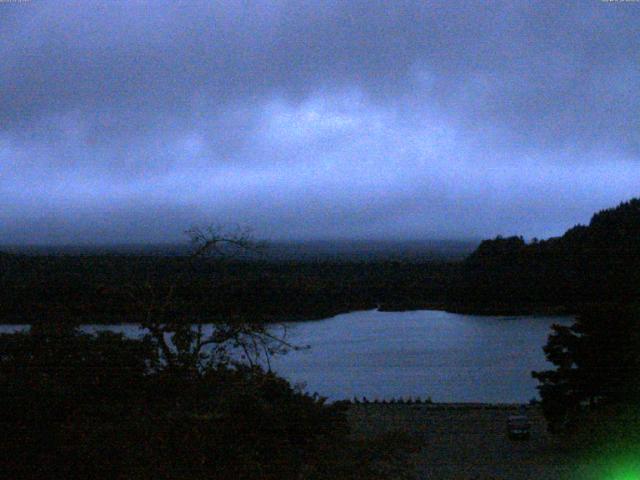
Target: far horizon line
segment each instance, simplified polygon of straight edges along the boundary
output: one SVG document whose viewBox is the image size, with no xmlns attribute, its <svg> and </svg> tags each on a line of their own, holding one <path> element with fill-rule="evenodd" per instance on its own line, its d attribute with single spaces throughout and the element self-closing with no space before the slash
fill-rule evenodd
<svg viewBox="0 0 640 480">
<path fill-rule="evenodd" d="M 411 238 L 403 239 L 381 238 L 337 238 L 283 239 L 266 239 L 259 237 L 255 237 L 250 240 L 257 242 L 276 245 L 289 244 L 344 244 L 348 243 L 355 244 L 361 244 L 370 243 L 374 244 L 427 243 L 478 243 L 488 238 L 478 237 L 456 238 L 455 237 L 443 238 Z M 187 241 L 150 241 L 146 242 L 141 241 L 137 242 L 69 242 L 59 243 L 55 242 L 49 243 L 14 243 L 8 242 L 4 243 L 0 243 L 0 249 L 8 247 L 12 248 L 71 247 L 129 247 L 162 246 L 172 247 L 181 246 L 189 246 L 191 242 Z"/>
</svg>

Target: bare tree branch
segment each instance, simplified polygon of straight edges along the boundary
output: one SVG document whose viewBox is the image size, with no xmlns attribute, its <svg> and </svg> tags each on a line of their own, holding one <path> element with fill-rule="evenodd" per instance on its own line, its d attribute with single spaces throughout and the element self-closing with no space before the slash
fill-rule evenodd
<svg viewBox="0 0 640 480">
<path fill-rule="evenodd" d="M 264 250 L 264 244 L 253 241 L 250 230 L 237 228 L 232 230 L 211 226 L 206 228 L 194 227 L 185 232 L 190 238 L 193 248 L 192 254 L 186 257 L 185 265 L 164 294 L 154 287 L 149 276 L 142 289 L 130 285 L 127 292 L 144 314 L 141 324 L 157 347 L 169 368 L 177 366 L 195 370 L 214 364 L 234 362 L 229 349 L 241 350 L 250 366 L 256 365 L 263 354 L 267 364 L 267 369 L 271 369 L 270 356 L 304 348 L 294 345 L 286 340 L 286 327 L 282 327 L 284 334 L 280 337 L 269 332 L 267 327 L 261 324 L 247 322 L 240 319 L 230 319 L 213 323 L 213 332 L 206 335 L 200 323 L 194 328 L 191 319 L 172 319 L 170 309 L 173 304 L 178 283 L 193 271 L 196 260 L 212 257 L 218 260 L 228 260 L 249 255 L 258 256 Z"/>
</svg>

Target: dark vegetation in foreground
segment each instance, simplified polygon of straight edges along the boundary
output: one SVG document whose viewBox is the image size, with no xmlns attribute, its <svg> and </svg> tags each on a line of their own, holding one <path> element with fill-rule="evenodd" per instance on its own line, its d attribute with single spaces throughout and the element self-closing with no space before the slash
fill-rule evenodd
<svg viewBox="0 0 640 480">
<path fill-rule="evenodd" d="M 233 318 L 220 319 L 205 332 L 201 325 L 193 325 L 179 315 L 168 318 L 174 299 L 172 289 L 160 292 L 155 285 L 132 292 L 146 333 L 140 340 L 109 332 L 92 335 L 82 332 L 67 319 L 61 323 L 46 317 L 34 323 L 27 333 L 0 334 L 0 478 L 76 478 L 257 479 L 324 479 L 389 478 L 388 471 L 402 471 L 402 438 L 398 436 L 361 439 L 351 437 L 344 404 L 325 404 L 324 398 L 295 389 L 285 380 L 262 367 L 264 359 L 298 347 L 273 334 L 264 323 Z M 190 265 L 229 245 L 245 250 L 252 247 L 244 238 L 219 236 L 215 230 L 194 231 L 194 254 L 188 258 Z"/>
<path fill-rule="evenodd" d="M 66 324 L 38 324 L 28 333 L 0 335 L 0 477 L 5 478 L 54 478 L 139 479 L 158 478 L 185 479 L 260 479 L 387 478 L 379 473 L 382 463 L 394 464 L 399 443 L 380 438 L 369 441 L 351 439 L 343 404 L 326 405 L 322 398 L 297 391 L 284 380 L 258 367 L 218 359 L 197 365 L 199 358 L 177 354 L 170 363 L 162 355 L 152 335 L 140 340 L 131 340 L 114 333 L 84 334 Z M 186 346 L 174 337 L 176 352 L 186 352 Z"/>
<path fill-rule="evenodd" d="M 592 306 L 580 313 L 572 327 L 554 325 L 547 344 L 544 348 L 547 359 L 555 366 L 551 370 L 532 373 L 539 382 L 538 388 L 542 399 L 541 405 L 550 431 L 568 438 L 574 446 L 576 459 L 601 464 L 603 470 L 598 478 L 636 478 L 640 473 L 640 369 L 640 307 L 627 305 Z"/>
</svg>

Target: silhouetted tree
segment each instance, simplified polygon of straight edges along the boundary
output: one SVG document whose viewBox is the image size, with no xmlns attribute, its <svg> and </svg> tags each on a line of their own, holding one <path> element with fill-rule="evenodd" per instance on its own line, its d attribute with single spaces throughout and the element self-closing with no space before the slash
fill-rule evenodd
<svg viewBox="0 0 640 480">
<path fill-rule="evenodd" d="M 637 307 L 627 306 L 611 306 L 607 307 L 593 307 L 579 315 L 575 323 L 570 327 L 555 325 L 544 350 L 548 360 L 557 367 L 553 370 L 532 373 L 540 383 L 539 388 L 543 409 L 551 430 L 558 431 L 573 428 L 592 412 L 612 405 L 633 404 L 640 402 L 640 313 Z"/>
<path fill-rule="evenodd" d="M 174 287 L 162 288 L 150 277 L 143 289 L 130 292 L 144 313 L 143 326 L 148 333 L 141 338 L 126 338 L 120 334 L 105 332 L 94 335 L 83 332 L 69 321 L 58 322 L 46 319 L 33 325 L 28 333 L 0 334 L 0 478 L 80 478 L 261 479 L 386 478 L 375 471 L 367 454 L 369 447 L 349 440 L 344 404 L 326 404 L 321 396 L 305 394 L 263 367 L 259 360 L 293 346 L 262 324 L 234 319 L 223 320 L 207 330 L 181 318 L 170 318 Z M 227 257 L 223 244 L 243 249 L 252 247 L 245 239 L 216 236 L 214 229 L 196 232 L 196 255 L 186 259 L 187 266 L 196 268 L 210 250 Z"/>
<path fill-rule="evenodd" d="M 200 323 L 193 324 L 188 318 L 183 318 L 173 307 L 175 290 L 180 282 L 186 282 L 199 262 L 209 261 L 224 262 L 238 256 L 259 254 L 262 245 L 252 239 L 249 231 L 239 229 L 229 232 L 220 227 L 194 227 L 186 232 L 191 240 L 193 252 L 184 259 L 182 268 L 169 285 L 164 288 L 155 284 L 152 278 L 141 285 L 130 284 L 129 292 L 139 310 L 145 313 L 141 325 L 148 333 L 148 340 L 157 346 L 162 359 L 168 367 L 187 370 L 226 365 L 240 362 L 255 366 L 262 358 L 269 368 L 269 359 L 272 355 L 285 352 L 299 347 L 287 342 L 286 329 L 282 324 L 279 333 L 274 335 L 274 325 L 267 325 L 254 319 L 239 317 L 220 317 L 206 328 Z M 217 279 L 211 277 L 212 289 Z"/>
</svg>

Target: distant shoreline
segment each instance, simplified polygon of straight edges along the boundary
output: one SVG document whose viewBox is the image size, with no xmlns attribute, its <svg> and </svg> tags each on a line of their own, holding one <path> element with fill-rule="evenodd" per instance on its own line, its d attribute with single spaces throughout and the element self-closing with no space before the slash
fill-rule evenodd
<svg viewBox="0 0 640 480">
<path fill-rule="evenodd" d="M 551 307 L 543 307 L 535 309 L 525 308 L 521 309 L 513 308 L 496 309 L 492 308 L 476 308 L 461 306 L 452 307 L 437 303 L 414 307 L 388 306 L 382 305 L 378 308 L 374 306 L 344 310 L 337 310 L 315 315 L 294 315 L 262 317 L 255 323 L 275 324 L 305 322 L 312 322 L 326 320 L 337 316 L 362 311 L 376 310 L 387 313 L 400 312 L 433 311 L 442 311 L 447 313 L 478 316 L 504 317 L 523 316 L 552 316 L 575 315 L 575 311 L 561 306 Z M 121 316 L 103 315 L 92 315 L 90 321 L 85 318 L 54 318 L 47 321 L 58 321 L 75 324 L 116 325 L 131 325 L 140 324 L 143 320 L 142 314 L 138 318 L 130 315 L 128 320 L 123 320 Z M 213 317 L 201 317 L 190 319 L 185 318 L 185 322 L 196 324 L 206 324 L 226 321 L 228 317 L 220 315 Z M 5 317 L 0 319 L 0 325 L 29 325 L 43 321 L 41 320 L 24 321 L 17 317 Z M 251 322 L 250 316 L 242 321 Z"/>
</svg>

